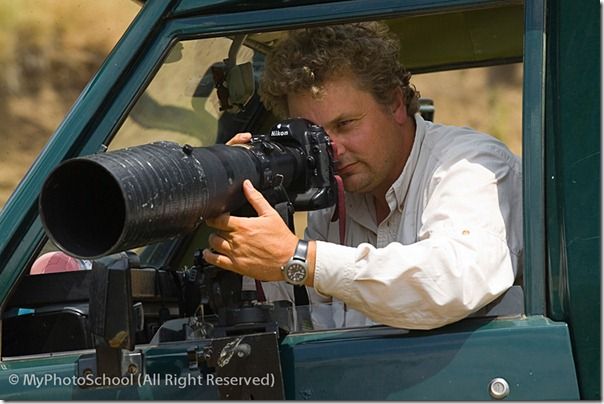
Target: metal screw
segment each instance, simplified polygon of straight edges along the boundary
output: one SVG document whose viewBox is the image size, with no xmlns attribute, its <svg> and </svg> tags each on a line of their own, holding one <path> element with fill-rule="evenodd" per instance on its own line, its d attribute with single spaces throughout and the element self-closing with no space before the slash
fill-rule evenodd
<svg viewBox="0 0 604 404">
<path fill-rule="evenodd" d="M 236 352 L 238 357 L 241 358 L 248 357 L 251 352 L 251 346 L 248 344 L 244 344 L 246 343 L 242 344 L 241 344 L 236 347 Z"/>
<path fill-rule="evenodd" d="M 212 348 L 210 347 L 205 347 L 203 351 L 203 356 L 206 361 L 208 361 L 211 359 L 213 352 Z"/>
<path fill-rule="evenodd" d="M 489 382 L 489 393 L 492 398 L 500 400 L 505 398 L 509 395 L 510 391 L 509 385 L 504 378 L 495 378 Z"/>
<path fill-rule="evenodd" d="M 138 372 L 138 368 L 137 365 L 133 364 L 129 364 L 127 371 L 130 374 L 136 374 Z"/>
</svg>

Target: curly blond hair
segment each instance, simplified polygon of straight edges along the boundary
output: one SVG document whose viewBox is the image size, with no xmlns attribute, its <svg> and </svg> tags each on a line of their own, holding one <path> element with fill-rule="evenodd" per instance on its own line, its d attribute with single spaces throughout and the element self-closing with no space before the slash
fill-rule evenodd
<svg viewBox="0 0 604 404">
<path fill-rule="evenodd" d="M 288 117 L 287 94 L 309 91 L 316 97 L 321 97 L 324 83 L 335 77 L 349 73 L 353 74 L 360 89 L 370 92 L 377 102 L 385 106 L 391 104 L 397 87 L 402 87 L 408 116 L 413 116 L 419 109 L 419 93 L 410 82 L 411 75 L 399 62 L 399 42 L 386 25 L 379 22 L 378 21 L 309 28 L 291 31 L 285 39 L 281 40 L 267 57 L 260 88 L 260 96 L 265 106 L 279 117 Z"/>
</svg>

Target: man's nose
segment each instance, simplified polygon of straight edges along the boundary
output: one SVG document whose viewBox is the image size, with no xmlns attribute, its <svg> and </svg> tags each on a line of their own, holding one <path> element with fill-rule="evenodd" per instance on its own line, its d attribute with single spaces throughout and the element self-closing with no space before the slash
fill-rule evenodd
<svg viewBox="0 0 604 404">
<path fill-rule="evenodd" d="M 331 143 L 332 148 L 334 157 L 337 160 L 339 160 L 340 156 L 344 153 L 344 148 L 341 142 L 335 137 L 330 135 Z"/>
</svg>

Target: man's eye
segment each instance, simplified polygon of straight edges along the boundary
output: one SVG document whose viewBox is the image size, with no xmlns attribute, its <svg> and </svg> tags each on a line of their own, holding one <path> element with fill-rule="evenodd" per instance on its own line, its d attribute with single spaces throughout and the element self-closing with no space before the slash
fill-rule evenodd
<svg viewBox="0 0 604 404">
<path fill-rule="evenodd" d="M 345 128 L 351 124 L 352 124 L 353 120 L 342 120 L 344 121 L 340 121 L 337 123 L 337 127 L 341 129 L 341 128 Z"/>
</svg>

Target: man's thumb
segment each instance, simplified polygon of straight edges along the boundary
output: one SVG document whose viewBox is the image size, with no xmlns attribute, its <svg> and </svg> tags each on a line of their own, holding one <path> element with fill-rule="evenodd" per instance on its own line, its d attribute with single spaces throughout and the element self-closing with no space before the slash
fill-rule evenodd
<svg viewBox="0 0 604 404">
<path fill-rule="evenodd" d="M 255 210 L 259 216 L 265 215 L 272 212 L 274 210 L 269 203 L 259 191 L 255 189 L 250 180 L 245 179 L 243 183 L 243 189 L 245 197 Z"/>
</svg>

